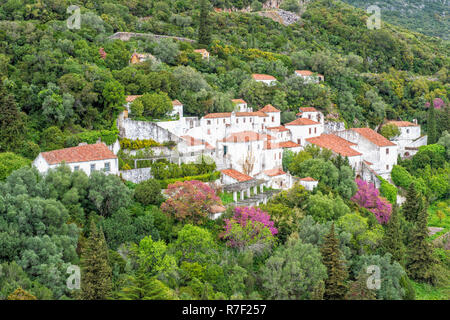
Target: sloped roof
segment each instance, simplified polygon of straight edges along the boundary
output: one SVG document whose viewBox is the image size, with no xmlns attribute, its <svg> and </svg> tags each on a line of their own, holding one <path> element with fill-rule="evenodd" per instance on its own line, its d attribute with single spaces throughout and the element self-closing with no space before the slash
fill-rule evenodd
<svg viewBox="0 0 450 320">
<path fill-rule="evenodd" d="M 321 124 L 317 122 L 310 119 L 304 118 L 299 118 L 295 120 L 284 125 L 287 126 L 294 126 L 311 125 L 319 125 Z"/>
<path fill-rule="evenodd" d="M 130 95 L 126 97 L 126 102 L 132 102 L 138 98 L 142 97 L 142 95 Z"/>
<path fill-rule="evenodd" d="M 205 49 L 195 49 L 194 52 L 199 53 L 203 53 L 201 54 L 205 53 L 209 54 L 209 52 Z"/>
<path fill-rule="evenodd" d="M 300 145 L 292 141 L 283 141 L 285 142 L 280 142 L 279 145 L 281 148 L 289 148 L 300 147 Z"/>
<path fill-rule="evenodd" d="M 296 70 L 295 73 L 296 73 L 303 76 L 310 76 L 314 75 L 314 73 L 308 70 Z M 317 73 L 317 75 L 322 76 L 324 75 Z"/>
<path fill-rule="evenodd" d="M 180 101 L 176 99 L 177 100 L 173 100 L 172 103 L 173 106 L 182 106 L 183 105 Z"/>
<path fill-rule="evenodd" d="M 359 134 L 374 144 L 380 147 L 393 146 L 397 146 L 386 138 L 369 128 L 352 128 L 349 130 L 351 130 Z"/>
<path fill-rule="evenodd" d="M 314 182 L 319 180 L 316 180 L 311 177 L 307 177 L 299 179 L 301 181 Z"/>
<path fill-rule="evenodd" d="M 319 137 L 309 138 L 305 140 L 310 143 L 316 145 L 322 148 L 328 149 L 332 151 L 345 157 L 349 157 L 361 155 L 362 154 L 350 147 L 357 145 L 353 143 L 333 134 L 323 134 Z"/>
<path fill-rule="evenodd" d="M 275 108 L 275 107 L 270 104 L 267 105 L 263 108 L 259 110 L 260 112 L 271 113 L 277 113 L 281 112 L 281 111 Z"/>
<path fill-rule="evenodd" d="M 392 120 L 387 122 L 389 124 L 393 124 L 397 126 L 398 127 L 407 127 L 414 126 L 418 126 L 420 125 L 407 121 L 394 121 Z"/>
<path fill-rule="evenodd" d="M 283 175 L 287 173 L 283 171 L 283 170 L 279 168 L 274 168 L 276 169 L 272 169 L 264 171 L 264 172 L 266 175 L 271 177 L 276 176 Z"/>
<path fill-rule="evenodd" d="M 265 113 L 260 111 L 255 111 L 257 112 L 237 112 L 236 111 L 235 116 L 240 117 L 257 116 L 260 117 L 267 117 L 267 113 L 266 115 Z M 203 117 L 205 119 L 225 118 L 227 118 L 231 117 L 232 113 L 230 112 L 227 112 L 223 113 L 212 113 L 208 114 Z"/>
<path fill-rule="evenodd" d="M 242 99 L 232 99 L 231 101 L 235 104 L 248 104 Z"/>
<path fill-rule="evenodd" d="M 267 130 L 278 132 L 282 132 L 289 131 L 289 129 L 288 129 L 283 126 L 279 126 L 277 127 L 268 127 Z"/>
<path fill-rule="evenodd" d="M 103 143 L 96 144 L 84 145 L 68 148 L 46 152 L 42 152 L 41 154 L 48 164 L 51 165 L 58 164 L 63 162 L 68 163 L 73 163 L 82 162 L 103 160 L 110 159 L 116 159 L 117 157 L 114 153 L 109 150 L 107 146 Z"/>
<path fill-rule="evenodd" d="M 270 75 L 260 74 L 252 74 L 252 78 L 255 80 L 276 80 L 276 78 Z"/>
<path fill-rule="evenodd" d="M 312 107 L 303 107 L 299 108 L 300 113 L 305 112 L 318 112 L 318 110 L 316 108 Z"/>
<path fill-rule="evenodd" d="M 243 182 L 253 180 L 253 178 L 245 174 L 233 169 L 225 169 L 220 171 L 222 172 L 222 173 L 238 181 L 239 182 Z"/>
</svg>

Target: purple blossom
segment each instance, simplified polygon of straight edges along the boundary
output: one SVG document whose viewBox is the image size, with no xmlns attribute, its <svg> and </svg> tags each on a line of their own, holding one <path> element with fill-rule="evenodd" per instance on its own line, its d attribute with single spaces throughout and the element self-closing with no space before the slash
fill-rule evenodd
<svg viewBox="0 0 450 320">
<path fill-rule="evenodd" d="M 355 179 L 358 186 L 358 192 L 350 199 L 354 202 L 365 208 L 366 208 L 374 214 L 380 224 L 384 224 L 388 222 L 392 211 L 392 205 L 388 201 L 388 200 L 380 196 L 379 190 L 372 183 L 368 183 L 360 179 Z"/>
</svg>

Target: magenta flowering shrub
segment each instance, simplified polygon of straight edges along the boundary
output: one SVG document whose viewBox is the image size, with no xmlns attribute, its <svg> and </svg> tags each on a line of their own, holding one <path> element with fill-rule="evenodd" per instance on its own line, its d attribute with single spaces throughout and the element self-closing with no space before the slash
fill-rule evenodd
<svg viewBox="0 0 450 320">
<path fill-rule="evenodd" d="M 164 193 L 169 197 L 161 206 L 162 211 L 169 215 L 174 217 L 178 220 L 190 223 L 200 224 L 204 222 L 213 205 L 222 205 L 220 198 L 215 193 L 214 189 L 205 183 L 195 180 L 190 180 L 192 181 L 177 182 L 168 186 Z"/>
<path fill-rule="evenodd" d="M 365 208 L 366 208 L 374 214 L 380 224 L 384 224 L 388 222 L 392 211 L 392 206 L 386 198 L 380 197 L 380 193 L 378 189 L 376 189 L 374 184 L 364 181 L 360 179 L 355 179 L 358 186 L 358 192 L 350 199 L 354 202 Z"/>
<path fill-rule="evenodd" d="M 433 105 L 435 109 L 442 109 L 442 108 L 445 104 L 446 103 L 442 100 L 444 99 L 439 98 L 435 98 L 433 101 Z M 426 102 L 425 105 L 426 108 L 428 108 L 432 105 L 431 104 L 430 102 Z"/>
<path fill-rule="evenodd" d="M 236 207 L 234 211 L 235 213 L 231 219 L 225 219 L 225 230 L 222 237 L 227 240 L 227 245 L 233 247 L 243 247 L 258 243 L 271 243 L 274 241 L 274 237 L 278 232 L 277 228 L 274 227 L 274 223 L 271 219 L 270 215 L 258 208 L 250 207 Z"/>
</svg>

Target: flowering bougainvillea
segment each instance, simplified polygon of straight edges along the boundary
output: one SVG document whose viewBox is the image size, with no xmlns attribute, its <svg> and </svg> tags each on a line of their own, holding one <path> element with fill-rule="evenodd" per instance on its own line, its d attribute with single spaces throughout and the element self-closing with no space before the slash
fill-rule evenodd
<svg viewBox="0 0 450 320">
<path fill-rule="evenodd" d="M 392 206 L 386 198 L 380 197 L 380 193 L 378 189 L 372 183 L 368 183 L 360 179 L 355 179 L 358 186 L 358 192 L 350 199 L 354 202 L 365 208 L 366 208 L 374 214 L 380 224 L 384 224 L 388 222 L 392 211 Z"/>
<path fill-rule="evenodd" d="M 177 182 L 168 186 L 164 193 L 169 197 L 161 206 L 162 211 L 174 217 L 178 220 L 185 222 L 199 224 L 203 223 L 210 212 L 213 205 L 222 205 L 220 198 L 216 196 L 215 192 L 211 187 L 204 183 L 196 180 L 190 180 L 192 181 Z"/>
<path fill-rule="evenodd" d="M 222 236 L 224 239 L 228 240 L 227 245 L 233 247 L 243 247 L 252 245 L 258 243 L 271 243 L 274 241 L 274 237 L 278 232 L 277 228 L 274 227 L 274 223 L 271 219 L 270 215 L 258 208 L 248 207 L 236 207 L 234 211 L 234 216 L 230 219 L 225 219 L 225 231 Z"/>
</svg>

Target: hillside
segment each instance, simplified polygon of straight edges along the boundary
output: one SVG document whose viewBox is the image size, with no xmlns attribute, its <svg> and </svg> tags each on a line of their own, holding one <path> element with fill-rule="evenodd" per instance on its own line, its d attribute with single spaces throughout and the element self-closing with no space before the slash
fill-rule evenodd
<svg viewBox="0 0 450 320">
<path fill-rule="evenodd" d="M 448 1 L 444 0 L 433 1 L 423 0 L 382 0 L 378 1 L 370 2 L 370 5 L 376 5 L 380 7 L 381 11 L 382 19 L 390 23 L 404 27 L 410 30 L 416 31 L 431 36 L 435 36 L 450 40 L 450 5 Z M 367 1 L 359 0 L 343 0 L 348 4 L 365 9 L 369 5 Z"/>
</svg>

